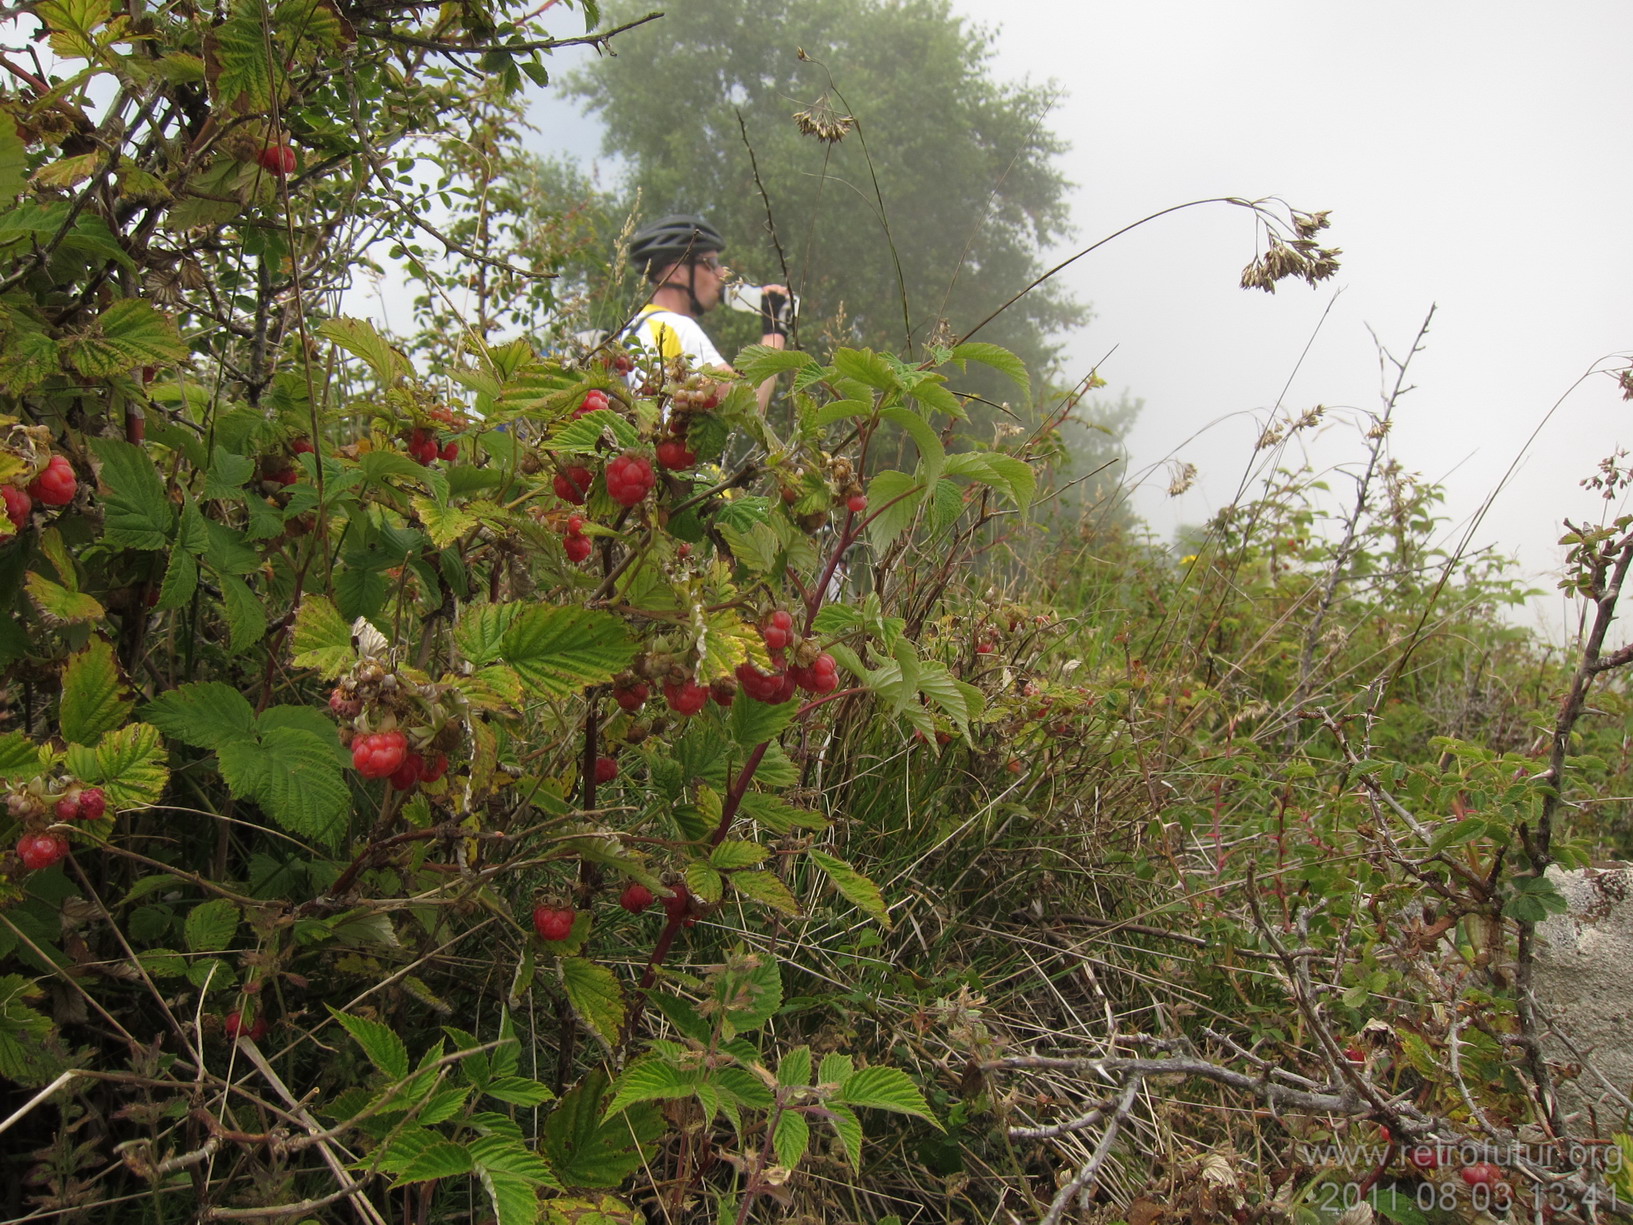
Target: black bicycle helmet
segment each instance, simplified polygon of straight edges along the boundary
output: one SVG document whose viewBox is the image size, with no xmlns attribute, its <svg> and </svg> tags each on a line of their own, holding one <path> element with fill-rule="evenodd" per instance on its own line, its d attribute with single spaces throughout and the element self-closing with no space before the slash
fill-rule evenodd
<svg viewBox="0 0 1633 1225">
<path fill-rule="evenodd" d="M 725 243 L 719 232 L 701 218 L 691 215 L 677 214 L 663 217 L 637 230 L 629 239 L 628 250 L 631 260 L 644 275 L 650 277 L 655 271 L 667 265 L 682 262 L 711 253 L 724 252 Z"/>
</svg>

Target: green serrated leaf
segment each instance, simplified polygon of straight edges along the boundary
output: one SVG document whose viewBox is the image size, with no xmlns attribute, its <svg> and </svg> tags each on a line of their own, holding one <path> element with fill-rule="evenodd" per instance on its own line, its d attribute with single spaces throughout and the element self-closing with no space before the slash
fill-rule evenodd
<svg viewBox="0 0 1633 1225">
<path fill-rule="evenodd" d="M 196 557 L 178 547 L 172 551 L 159 590 L 158 609 L 167 611 L 184 606 L 191 600 L 197 588 L 200 570 Z"/>
<path fill-rule="evenodd" d="M 842 1148 L 847 1159 L 855 1169 L 860 1169 L 860 1156 L 863 1140 L 863 1130 L 859 1119 L 851 1110 L 842 1105 L 830 1105 L 828 1109 L 827 1121 L 838 1137 Z"/>
<path fill-rule="evenodd" d="M 121 810 L 154 804 L 162 797 L 169 775 L 164 748 L 158 728 L 146 723 L 132 723 L 104 735 L 93 749 L 71 744 L 67 752 L 68 765 L 80 780 L 103 788 L 110 809 Z"/>
<path fill-rule="evenodd" d="M 734 840 L 728 840 L 722 842 L 709 853 L 709 863 L 719 871 L 729 872 L 763 863 L 770 853 L 769 849 L 757 843 Z"/>
<path fill-rule="evenodd" d="M 604 1111 L 605 1117 L 610 1118 L 631 1105 L 648 1101 L 677 1099 L 692 1096 L 696 1091 L 703 1074 L 694 1070 L 681 1071 L 660 1056 L 652 1055 L 638 1060 L 627 1067 L 613 1084 L 611 1098 Z"/>
<path fill-rule="evenodd" d="M 768 907 L 784 915 L 795 916 L 801 913 L 799 902 L 780 878 L 767 870 L 734 872 L 727 879 L 732 888 L 743 896 Z"/>
<path fill-rule="evenodd" d="M 875 1066 L 858 1069 L 841 1082 L 839 1092 L 828 1100 L 856 1107 L 869 1107 L 919 1117 L 941 1130 L 941 1125 L 931 1112 L 922 1094 L 910 1077 L 897 1068 Z"/>
<path fill-rule="evenodd" d="M 812 1059 L 810 1047 L 802 1045 L 794 1048 L 784 1054 L 778 1066 L 777 1075 L 778 1084 L 787 1087 L 803 1087 L 811 1084 Z"/>
<path fill-rule="evenodd" d="M 410 500 L 423 528 L 437 548 L 446 548 L 456 543 L 464 534 L 477 526 L 480 521 L 462 507 L 441 504 L 423 496 L 416 496 Z"/>
<path fill-rule="evenodd" d="M 784 1110 L 778 1117 L 773 1136 L 773 1146 L 777 1155 L 779 1165 L 792 1169 L 802 1160 L 809 1148 L 810 1130 L 804 1116 L 795 1110 Z"/>
<path fill-rule="evenodd" d="M 534 692 L 553 698 L 574 695 L 591 685 L 608 681 L 631 662 L 637 649 L 621 620 L 610 613 L 578 607 L 535 605 L 520 612 L 503 635 L 501 647 L 504 658 Z"/>
<path fill-rule="evenodd" d="M 277 727 L 256 739 L 234 740 L 217 750 L 223 776 L 236 797 L 253 800 L 288 831 L 332 846 L 343 833 L 351 805 L 351 794 L 335 755 L 333 738 L 319 737 L 304 729 Z"/>
<path fill-rule="evenodd" d="M 65 670 L 60 707 L 60 724 L 62 737 L 72 744 L 95 745 L 104 734 L 123 725 L 133 704 L 126 694 L 111 644 L 100 638 L 93 638 L 84 650 L 71 657 Z"/>
<path fill-rule="evenodd" d="M 38 573 L 30 571 L 25 579 L 25 590 L 47 624 L 71 624 L 102 619 L 106 614 L 102 605 L 94 598 L 48 580 Z"/>
<path fill-rule="evenodd" d="M 381 1171 L 395 1175 L 394 1188 L 417 1182 L 457 1177 L 471 1173 L 475 1166 L 467 1146 L 446 1140 L 436 1140 L 408 1154 L 399 1153 L 403 1140 L 398 1136 L 389 1155 L 377 1158 Z"/>
<path fill-rule="evenodd" d="M 704 863 L 694 861 L 686 864 L 683 873 L 686 885 L 690 893 L 706 904 L 718 902 L 722 897 L 724 889 L 724 881 L 721 874 Z"/>
<path fill-rule="evenodd" d="M 243 580 L 233 575 L 217 575 L 229 631 L 231 653 L 238 654 L 259 642 L 265 635 L 268 623 L 264 605 Z"/>
<path fill-rule="evenodd" d="M 870 518 L 867 529 L 870 542 L 876 550 L 883 550 L 912 525 L 923 497 L 923 484 L 912 475 L 894 470 L 886 470 L 876 474 L 867 487 Z"/>
<path fill-rule="evenodd" d="M 410 1064 L 407 1049 L 401 1038 L 388 1026 L 372 1019 L 350 1015 L 328 1006 L 329 1013 L 353 1038 L 373 1065 L 394 1083 L 408 1078 Z"/>
<path fill-rule="evenodd" d="M 151 723 L 167 736 L 193 746 L 213 751 L 234 740 L 252 736 L 255 724 L 254 711 L 247 699 L 236 689 L 222 682 L 197 682 L 180 686 L 160 696 L 143 708 L 141 718 Z"/>
<path fill-rule="evenodd" d="M 303 597 L 295 619 L 293 634 L 294 666 L 316 669 L 325 680 L 331 680 L 350 668 L 356 661 L 356 652 L 353 646 L 351 625 L 339 612 L 332 601 L 322 596 L 309 594 Z"/>
<path fill-rule="evenodd" d="M 29 778 L 39 773 L 41 769 L 41 752 L 21 732 L 0 733 L 0 779 Z"/>
<path fill-rule="evenodd" d="M 240 921 L 240 909 L 231 901 L 224 898 L 216 898 L 201 903 L 188 912 L 184 927 L 184 939 L 188 951 L 194 953 L 219 953 L 227 951 Z"/>
<path fill-rule="evenodd" d="M 657 1109 L 643 1105 L 632 1105 L 619 1114 L 604 1118 L 602 1106 L 609 1086 L 606 1074 L 598 1069 L 587 1073 L 577 1086 L 565 1093 L 546 1121 L 540 1147 L 558 1178 L 569 1187 L 615 1188 L 648 1161 L 665 1126 Z"/>
<path fill-rule="evenodd" d="M 968 362 L 973 361 L 986 365 L 1009 378 L 1029 401 L 1031 391 L 1030 378 L 1024 363 L 1013 353 L 997 345 L 980 342 L 966 342 L 951 349 L 950 360 L 958 362 L 961 368 L 966 368 Z"/>
<path fill-rule="evenodd" d="M 609 969 L 583 958 L 567 957 L 560 961 L 561 980 L 569 1002 L 577 1016 L 594 1035 L 610 1048 L 618 1042 L 625 1015 L 625 1003 L 616 978 Z"/>
<path fill-rule="evenodd" d="M 826 873 L 840 893 L 861 910 L 887 928 L 891 926 L 889 915 L 881 893 L 874 883 L 840 858 L 813 848 L 807 852 L 810 859 Z"/>
<path fill-rule="evenodd" d="M 64 342 L 63 361 L 80 373 L 92 378 L 105 378 L 151 366 L 172 365 L 186 358 L 188 351 L 173 320 L 142 299 L 126 298 L 114 302 L 99 316 L 89 330 Z"/>
<path fill-rule="evenodd" d="M 168 547 L 175 522 L 175 513 L 166 495 L 164 486 L 152 462 L 140 447 L 118 439 L 93 438 L 88 443 L 100 461 L 105 513 L 103 538 L 111 547 L 155 551 Z"/>
</svg>

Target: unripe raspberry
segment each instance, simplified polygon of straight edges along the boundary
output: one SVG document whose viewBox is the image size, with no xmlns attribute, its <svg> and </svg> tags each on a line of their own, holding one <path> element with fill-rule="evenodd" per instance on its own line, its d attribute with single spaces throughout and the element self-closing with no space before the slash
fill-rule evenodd
<svg viewBox="0 0 1633 1225">
<path fill-rule="evenodd" d="M 354 768 L 366 778 L 387 778 L 394 774 L 403 765 L 408 753 L 406 735 L 400 731 L 392 731 L 359 734 L 353 739 L 352 752 Z"/>
<path fill-rule="evenodd" d="M 65 506 L 73 500 L 77 486 L 77 479 L 71 464 L 63 455 L 52 455 L 45 469 L 28 485 L 27 492 L 36 501 L 47 506 Z"/>
</svg>

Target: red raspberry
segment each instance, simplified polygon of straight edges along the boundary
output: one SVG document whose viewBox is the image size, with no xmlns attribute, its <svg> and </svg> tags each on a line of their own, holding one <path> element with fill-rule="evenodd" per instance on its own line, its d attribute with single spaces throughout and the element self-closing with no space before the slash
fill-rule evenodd
<svg viewBox="0 0 1633 1225">
<path fill-rule="evenodd" d="M 813 693 L 830 693 L 838 686 L 837 665 L 832 656 L 823 653 L 818 655 L 810 667 L 792 669 L 791 674 L 799 687 Z"/>
<path fill-rule="evenodd" d="M 264 1016 L 258 1016 L 247 1028 L 244 1024 L 242 1014 L 238 1010 L 227 1015 L 224 1024 L 224 1031 L 227 1036 L 235 1040 L 245 1038 L 256 1041 L 265 1037 L 268 1031 L 268 1024 Z"/>
<path fill-rule="evenodd" d="M 609 461 L 606 467 L 606 484 L 608 495 L 616 502 L 626 507 L 632 507 L 641 501 L 654 486 L 655 478 L 650 461 L 631 452 L 627 452 Z"/>
<path fill-rule="evenodd" d="M 67 855 L 69 848 L 68 842 L 62 835 L 48 831 L 29 834 L 25 833 L 16 845 L 17 852 L 25 868 L 35 870 L 46 868 L 58 862 Z"/>
<path fill-rule="evenodd" d="M 730 680 L 722 678 L 711 682 L 710 689 L 710 695 L 712 700 L 722 707 L 730 707 L 734 702 L 737 692 L 737 685 Z"/>
<path fill-rule="evenodd" d="M 59 798 L 55 803 L 54 810 L 58 820 L 66 822 L 75 820 L 79 818 L 80 800 L 80 792 L 72 791 Z"/>
<path fill-rule="evenodd" d="M 598 388 L 586 392 L 579 405 L 574 411 L 574 418 L 580 417 L 594 411 L 609 409 L 610 401 L 606 393 Z"/>
<path fill-rule="evenodd" d="M 559 907 L 540 905 L 533 911 L 533 923 L 538 934 L 543 940 L 556 941 L 565 940 L 571 933 L 577 915 L 572 907 Z"/>
<path fill-rule="evenodd" d="M 862 514 L 867 508 L 868 504 L 868 500 L 866 496 L 861 494 L 850 495 L 846 502 L 848 510 L 854 514 Z"/>
<path fill-rule="evenodd" d="M 1437 1148 L 1432 1145 L 1421 1145 L 1405 1150 L 1404 1155 L 1408 1163 L 1420 1170 L 1428 1171 L 1438 1169 L 1440 1162 L 1440 1156 Z"/>
<path fill-rule="evenodd" d="M 564 537 L 563 544 L 564 550 L 568 558 L 575 563 L 585 561 L 593 551 L 593 545 L 589 537 L 579 534 L 571 534 Z"/>
<path fill-rule="evenodd" d="M 439 780 L 446 774 L 449 764 L 446 754 L 439 753 L 422 761 L 419 772 L 421 782 L 435 782 Z"/>
<path fill-rule="evenodd" d="M 634 369 L 634 362 L 631 356 L 626 353 L 620 352 L 612 354 L 611 365 L 614 370 L 621 374 L 627 374 Z"/>
<path fill-rule="evenodd" d="M 366 778 L 386 778 L 392 776 L 404 763 L 408 755 L 407 738 L 403 732 L 394 730 L 384 732 L 359 734 L 355 737 L 352 744 L 353 767 Z"/>
<path fill-rule="evenodd" d="M 417 428 L 411 436 L 408 445 L 409 454 L 422 465 L 428 466 L 438 458 L 439 448 L 434 436 L 423 430 Z"/>
<path fill-rule="evenodd" d="M 1497 1165 L 1487 1162 L 1483 1162 L 1464 1167 L 1460 1172 L 1460 1176 L 1465 1183 L 1471 1187 L 1482 1185 L 1490 1185 L 1500 1180 L 1502 1171 Z"/>
<path fill-rule="evenodd" d="M 642 707 L 650 695 L 650 687 L 641 681 L 625 686 L 613 686 L 612 696 L 617 705 L 627 712 L 633 713 Z"/>
<path fill-rule="evenodd" d="M 310 439 L 303 437 L 298 437 L 291 444 L 291 451 L 295 454 L 316 454 L 316 448 Z"/>
<path fill-rule="evenodd" d="M 78 796 L 78 820 L 93 821 L 101 819 L 106 813 L 107 806 L 105 794 L 101 788 L 91 787 L 82 789 Z"/>
<path fill-rule="evenodd" d="M 32 509 L 32 499 L 22 490 L 10 485 L 0 486 L 0 497 L 3 497 L 6 514 L 16 531 L 22 531 L 27 525 Z"/>
<path fill-rule="evenodd" d="M 769 704 L 780 704 L 792 696 L 795 685 L 793 675 L 779 672 L 767 673 L 760 671 L 754 664 L 746 662 L 736 668 L 736 675 L 743 691 L 755 700 Z"/>
<path fill-rule="evenodd" d="M 49 506 L 65 506 L 73 500 L 77 486 L 77 479 L 71 464 L 66 458 L 60 455 L 52 455 L 44 470 L 34 478 L 27 488 L 28 494 L 38 503 Z"/>
<path fill-rule="evenodd" d="M 607 756 L 601 756 L 596 759 L 594 773 L 594 777 L 597 784 L 609 783 L 618 777 L 619 770 L 618 763 L 614 758 Z"/>
<path fill-rule="evenodd" d="M 680 469 L 692 466 L 697 462 L 697 456 L 681 438 L 668 438 L 658 442 L 656 446 L 656 459 L 661 466 L 671 469 Z"/>
<path fill-rule="evenodd" d="M 573 535 L 582 534 L 586 521 L 583 516 L 575 513 L 568 516 L 566 521 L 565 530 L 565 535 Z"/>
<path fill-rule="evenodd" d="M 633 914 L 638 914 L 649 908 L 655 897 L 648 887 L 637 882 L 631 882 L 622 892 L 619 899 L 619 906 Z"/>
<path fill-rule="evenodd" d="M 588 469 L 580 465 L 569 465 L 555 475 L 553 482 L 555 493 L 565 501 L 575 505 L 583 505 L 592 481 L 592 475 Z"/>
<path fill-rule="evenodd" d="M 424 761 L 418 753 L 409 750 L 401 764 L 390 776 L 391 786 L 397 790 L 404 791 L 411 789 L 420 779 Z"/>
<path fill-rule="evenodd" d="M 258 152 L 257 161 L 264 169 L 281 178 L 286 176 L 295 170 L 297 162 L 294 150 L 286 144 L 278 143 L 269 143 Z"/>
<path fill-rule="evenodd" d="M 666 701 L 674 712 L 683 716 L 694 716 L 702 710 L 708 699 L 709 690 L 693 681 L 689 680 L 678 684 L 666 683 L 662 686 Z"/>
<path fill-rule="evenodd" d="M 457 461 L 459 454 L 459 444 L 457 440 L 450 440 L 441 447 L 439 454 L 440 458 L 446 462 L 452 462 Z"/>
</svg>

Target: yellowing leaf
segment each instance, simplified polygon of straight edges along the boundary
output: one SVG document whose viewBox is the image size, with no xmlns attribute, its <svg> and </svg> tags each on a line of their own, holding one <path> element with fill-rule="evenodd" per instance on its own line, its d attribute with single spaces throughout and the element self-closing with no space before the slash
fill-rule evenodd
<svg viewBox="0 0 1633 1225">
<path fill-rule="evenodd" d="M 110 643 L 96 637 L 82 651 L 71 658 L 65 670 L 60 708 L 61 731 L 64 738 L 71 744 L 95 745 L 102 736 L 125 722 L 132 704 L 124 692 L 123 682 Z"/>
</svg>

